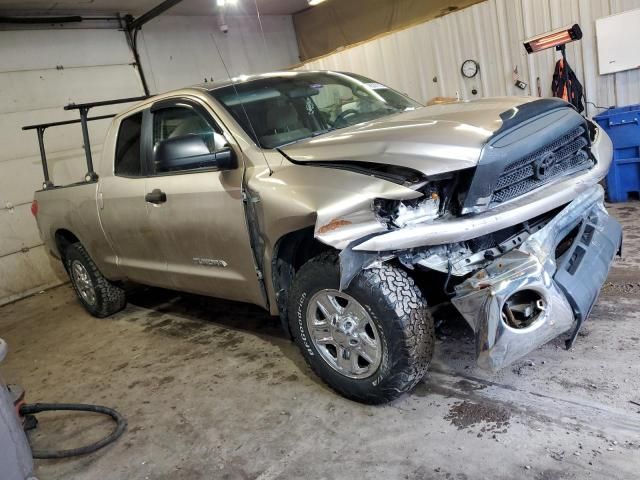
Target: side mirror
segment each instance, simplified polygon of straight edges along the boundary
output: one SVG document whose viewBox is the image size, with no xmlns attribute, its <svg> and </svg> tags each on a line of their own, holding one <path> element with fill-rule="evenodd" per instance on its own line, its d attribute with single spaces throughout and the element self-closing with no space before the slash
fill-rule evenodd
<svg viewBox="0 0 640 480">
<path fill-rule="evenodd" d="M 194 134 L 189 134 L 167 139 L 155 144 L 153 155 L 156 173 L 201 169 L 227 170 L 237 168 L 237 163 L 235 153 L 227 143 L 212 153 L 204 138 L 200 135 Z M 219 143 L 217 137 L 214 143 Z"/>
</svg>

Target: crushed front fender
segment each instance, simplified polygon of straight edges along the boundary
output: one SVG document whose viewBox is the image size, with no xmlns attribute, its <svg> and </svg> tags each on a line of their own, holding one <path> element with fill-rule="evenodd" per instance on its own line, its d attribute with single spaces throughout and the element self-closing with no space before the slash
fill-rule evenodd
<svg viewBox="0 0 640 480">
<path fill-rule="evenodd" d="M 499 257 L 456 287 L 456 294 L 452 301 L 476 334 L 476 348 L 479 366 L 494 371 L 504 367 L 552 339 L 568 331 L 575 325 L 573 338 L 588 315 L 606 278 L 613 258 L 620 249 L 622 234 L 621 225 L 609 216 L 603 206 L 604 193 L 602 187 L 595 185 L 580 195 L 556 215 L 547 225 L 527 239 L 519 248 Z M 570 242 L 569 246 L 556 258 L 560 242 Z"/>
</svg>

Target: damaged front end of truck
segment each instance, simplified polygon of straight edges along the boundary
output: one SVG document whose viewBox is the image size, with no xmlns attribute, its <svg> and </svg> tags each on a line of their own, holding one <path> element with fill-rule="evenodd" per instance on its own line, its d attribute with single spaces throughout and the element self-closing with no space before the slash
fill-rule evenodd
<svg viewBox="0 0 640 480">
<path fill-rule="evenodd" d="M 444 290 L 475 333 L 478 365 L 494 371 L 504 367 L 561 334 L 567 334 L 566 346 L 570 347 L 596 301 L 615 255 L 621 252 L 622 228 L 604 209 L 604 191 L 598 183 L 606 174 L 611 160 L 611 143 L 608 137 L 565 104 L 554 102 L 534 102 L 504 112 L 501 125 L 487 137 L 475 167 L 410 179 L 399 168 L 377 165 L 369 171 L 372 176 L 395 174 L 407 179 L 420 196 L 404 200 L 375 198 L 367 208 L 353 208 L 343 203 L 318 211 L 315 235 L 319 240 L 340 250 L 341 289 L 345 289 L 360 271 L 394 259 L 406 268 L 438 271 L 447 275 Z M 339 168 L 354 168 L 347 162 L 342 162 Z"/>
<path fill-rule="evenodd" d="M 510 227 L 466 241 L 391 251 L 358 251 L 361 241 L 356 241 L 341 251 L 341 288 L 346 288 L 361 269 L 371 268 L 385 261 L 396 259 L 408 269 L 423 269 L 443 272 L 457 284 L 449 293 L 451 301 L 475 333 L 478 365 L 492 371 L 499 370 L 561 334 L 568 333 L 567 348 L 571 347 L 583 323 L 587 319 L 608 274 L 612 260 L 621 248 L 622 232 L 620 224 L 608 215 L 603 205 L 604 191 L 597 183 L 586 189 L 565 206 Z"/>
<path fill-rule="evenodd" d="M 620 250 L 621 226 L 605 212 L 603 205 L 603 189 L 597 184 L 581 194 L 536 232 L 531 234 L 516 248 L 494 259 L 456 287 L 452 302 L 464 317 L 476 334 L 476 349 L 479 366 L 492 370 L 498 370 L 561 334 L 571 330 L 570 337 L 566 342 L 567 347 L 571 347 L 580 328 L 588 316 L 608 273 L 613 256 Z"/>
</svg>

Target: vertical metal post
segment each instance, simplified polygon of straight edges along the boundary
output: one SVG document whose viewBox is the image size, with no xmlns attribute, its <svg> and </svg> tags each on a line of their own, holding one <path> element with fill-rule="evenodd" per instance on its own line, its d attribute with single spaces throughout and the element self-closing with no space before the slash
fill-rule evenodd
<svg viewBox="0 0 640 480">
<path fill-rule="evenodd" d="M 143 88 L 145 95 L 149 97 L 150 93 L 143 68 L 141 62 L 137 46 L 137 34 L 139 30 L 137 30 L 132 34 L 130 30 L 125 30 L 125 34 L 127 35 L 130 46 L 134 57 L 134 61 L 136 65 L 138 72 Z"/>
<path fill-rule="evenodd" d="M 150 95 L 148 86 L 137 47 L 137 37 L 138 29 L 133 30 L 130 26 L 133 21 L 133 17 L 130 14 L 124 17 L 125 24 L 123 27 L 123 31 L 126 36 L 127 42 L 130 48 L 134 58 L 134 65 L 137 70 L 144 91 L 146 96 Z"/>
<path fill-rule="evenodd" d="M 85 153 L 86 157 L 87 167 L 88 171 L 85 177 L 85 181 L 95 181 L 98 177 L 94 170 L 92 158 L 90 141 L 89 136 L 87 121 L 87 119 L 89 108 L 85 107 L 79 108 Z"/>
<path fill-rule="evenodd" d="M 45 150 L 44 145 L 44 134 L 46 127 L 37 127 L 37 134 L 40 152 L 44 178 L 44 182 L 43 187 L 45 189 L 53 187 L 53 184 L 50 180 Z"/>
</svg>

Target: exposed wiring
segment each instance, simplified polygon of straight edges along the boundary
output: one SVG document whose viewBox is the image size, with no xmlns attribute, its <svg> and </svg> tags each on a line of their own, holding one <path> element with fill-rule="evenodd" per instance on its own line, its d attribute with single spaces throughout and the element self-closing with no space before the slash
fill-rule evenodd
<svg viewBox="0 0 640 480">
<path fill-rule="evenodd" d="M 448 258 L 447 271 L 447 276 L 444 283 L 443 288 L 444 293 L 448 296 L 451 297 L 455 296 L 455 291 L 449 291 L 448 287 L 451 279 L 452 271 L 452 263 L 450 258 Z"/>
<path fill-rule="evenodd" d="M 258 5 L 257 0 L 254 0 L 255 8 L 256 8 L 257 18 L 260 28 L 264 46 L 267 54 L 269 53 L 268 51 L 266 37 L 264 31 L 264 29 L 262 23 Z"/>
<path fill-rule="evenodd" d="M 591 105 L 595 108 L 598 109 L 603 110 L 607 110 L 611 107 L 607 107 L 599 106 L 594 103 L 589 101 L 585 101 L 586 104 Z"/>
<path fill-rule="evenodd" d="M 585 102 L 586 105 L 591 105 L 595 108 L 601 110 L 607 110 L 612 107 L 605 107 L 597 105 L 594 103 L 590 101 L 588 101 L 587 92 L 586 88 L 584 88 L 583 91 L 583 95 Z"/>
<path fill-rule="evenodd" d="M 57 459 L 88 454 L 96 451 L 117 440 L 124 432 L 127 426 L 127 421 L 121 414 L 114 409 L 98 405 L 80 404 L 67 404 L 37 403 L 35 404 L 25 404 L 20 407 L 20 414 L 24 416 L 50 411 L 78 411 L 103 414 L 112 418 L 116 423 L 116 427 L 109 435 L 98 441 L 86 446 L 71 449 L 61 450 L 32 450 L 32 457 L 38 459 Z"/>
</svg>

